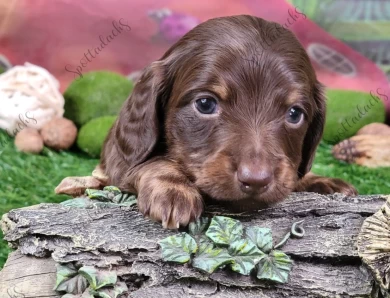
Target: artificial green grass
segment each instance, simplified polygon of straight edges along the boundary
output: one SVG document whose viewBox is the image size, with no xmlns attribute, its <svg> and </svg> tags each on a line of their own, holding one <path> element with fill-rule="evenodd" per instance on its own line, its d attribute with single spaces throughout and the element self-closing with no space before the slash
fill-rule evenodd
<svg viewBox="0 0 390 298">
<path fill-rule="evenodd" d="M 25 154 L 16 151 L 13 144 L 13 140 L 7 137 L 4 133 L 0 132 L 0 216 L 12 209 L 33 205 L 45 202 L 61 202 L 69 197 L 56 195 L 53 190 L 64 177 L 90 175 L 98 161 L 76 152 L 55 152 L 47 149 L 40 155 Z M 354 184 L 360 194 L 390 194 L 390 170 L 385 168 L 379 169 L 370 169 L 354 165 L 350 165 L 340 162 L 332 157 L 330 145 L 320 144 L 312 171 L 320 175 L 341 178 Z M 0 240 L 0 267 L 1 269 L 7 257 L 9 250 L 5 241 Z M 0 239 L 4 236 L 0 232 Z"/>
<path fill-rule="evenodd" d="M 9 138 L 6 134 L 0 131 L 0 217 L 5 213 L 12 209 L 33 205 L 41 203 L 51 202 L 58 203 L 70 197 L 55 194 L 54 189 L 64 177 L 71 176 L 81 176 L 90 175 L 94 168 L 98 163 L 98 159 L 93 159 L 82 154 L 74 152 L 56 152 L 45 148 L 41 155 L 26 154 L 16 151 L 13 143 L 13 139 Z M 5 241 L 0 240 L 0 268 L 2 267 L 10 250 L 9 250 Z M 2 239 L 3 235 L 0 228 L 0 239 Z"/>
<path fill-rule="evenodd" d="M 340 178 L 353 184 L 361 195 L 376 194 L 390 194 L 390 168 L 369 168 L 360 166 L 353 164 L 347 164 L 336 159 L 331 155 L 332 146 L 324 143 L 321 143 L 317 151 L 315 160 L 312 169 L 314 173 L 319 175 L 336 178 Z"/>
</svg>

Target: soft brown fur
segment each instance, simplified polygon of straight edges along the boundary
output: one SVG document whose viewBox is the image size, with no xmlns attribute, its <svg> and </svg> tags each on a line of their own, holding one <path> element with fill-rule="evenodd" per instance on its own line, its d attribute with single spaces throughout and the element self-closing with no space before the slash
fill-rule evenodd
<svg viewBox="0 0 390 298">
<path fill-rule="evenodd" d="M 174 228 L 185 225 L 199 217 L 203 210 L 203 198 L 229 202 L 241 208 L 255 208 L 282 200 L 292 191 L 318 191 L 324 193 L 342 192 L 346 194 L 356 194 L 355 188 L 339 179 L 319 177 L 309 173 L 317 146 L 322 136 L 325 117 L 325 99 L 322 92 L 323 87 L 318 81 L 306 52 L 292 33 L 274 23 L 250 16 L 234 16 L 213 19 L 201 24 L 187 34 L 167 51 L 163 57 L 146 68 L 122 110 L 106 141 L 101 159 L 102 167 L 109 179 L 109 184 L 116 185 L 125 190 L 137 192 L 139 209 L 145 215 L 162 222 L 165 227 Z M 207 115 L 198 112 L 194 103 L 198 98 L 213 97 L 218 101 L 218 113 Z M 286 114 L 293 105 L 304 111 L 304 117 L 300 125 L 292 125 L 286 121 Z M 240 182 L 238 178 L 238 168 L 243 174 L 248 184 Z M 248 187 L 250 194 L 242 188 Z M 271 39 L 269 46 L 264 45 Z"/>
</svg>

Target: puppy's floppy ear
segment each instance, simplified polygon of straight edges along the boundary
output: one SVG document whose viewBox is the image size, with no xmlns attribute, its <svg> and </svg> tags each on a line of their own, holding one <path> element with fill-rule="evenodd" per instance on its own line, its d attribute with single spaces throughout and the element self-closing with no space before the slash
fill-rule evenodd
<svg viewBox="0 0 390 298">
<path fill-rule="evenodd" d="M 321 140 L 323 133 L 325 121 L 326 113 L 326 100 L 323 92 L 324 86 L 318 82 L 316 82 L 313 92 L 313 97 L 315 104 L 312 122 L 310 124 L 305 137 L 302 150 L 302 158 L 301 163 L 298 170 L 298 177 L 301 178 L 310 171 L 315 155 L 316 149 Z"/>
<path fill-rule="evenodd" d="M 124 104 L 122 108 L 118 119 L 113 129 L 116 150 L 126 161 L 129 167 L 131 168 L 145 161 L 154 148 L 162 132 L 163 127 L 160 124 L 159 113 L 162 109 L 164 99 L 162 98 L 165 85 L 165 75 L 162 61 L 156 61 L 146 68 L 135 86 L 131 95 Z"/>
</svg>

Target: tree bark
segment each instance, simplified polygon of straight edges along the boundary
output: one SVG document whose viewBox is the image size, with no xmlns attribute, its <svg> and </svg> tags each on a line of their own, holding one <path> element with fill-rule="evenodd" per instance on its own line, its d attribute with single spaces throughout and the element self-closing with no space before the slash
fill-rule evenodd
<svg viewBox="0 0 390 298">
<path fill-rule="evenodd" d="M 224 215 L 238 219 L 246 226 L 271 227 L 274 243 L 279 242 L 290 229 L 293 222 L 304 219 L 305 236 L 300 239 L 290 239 L 282 250 L 295 261 L 288 284 L 277 285 L 263 282 L 249 276 L 244 276 L 222 269 L 210 275 L 204 274 L 186 265 L 170 264 L 162 262 L 158 241 L 177 232 L 163 229 L 160 224 L 144 219 L 134 207 L 124 207 L 109 205 L 90 209 L 65 207 L 59 204 L 41 204 L 36 206 L 13 210 L 3 216 L 2 225 L 6 240 L 17 249 L 9 258 L 4 268 L 0 273 L 0 297 L 20 298 L 35 297 L 62 297 L 53 290 L 56 277 L 55 263 L 66 263 L 70 262 L 115 270 L 118 276 L 128 285 L 129 293 L 122 297 L 152 298 L 181 297 L 371 297 L 374 282 L 370 273 L 361 262 L 358 256 L 355 241 L 364 220 L 378 210 L 387 199 L 383 196 L 369 196 L 347 197 L 339 194 L 328 196 L 310 193 L 294 193 L 285 201 L 270 208 L 249 213 L 232 214 L 218 207 L 207 207 L 206 215 Z"/>
</svg>

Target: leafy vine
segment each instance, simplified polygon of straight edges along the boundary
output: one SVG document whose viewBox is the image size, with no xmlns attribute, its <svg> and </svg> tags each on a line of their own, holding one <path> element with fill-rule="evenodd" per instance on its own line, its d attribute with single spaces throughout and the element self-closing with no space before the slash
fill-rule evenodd
<svg viewBox="0 0 390 298">
<path fill-rule="evenodd" d="M 233 271 L 245 275 L 249 275 L 256 270 L 256 277 L 261 280 L 266 280 L 278 283 L 287 283 L 293 262 L 290 257 L 278 249 L 284 245 L 291 236 L 298 237 L 303 237 L 305 232 L 301 225 L 303 221 L 294 223 L 290 232 L 288 232 L 281 242 L 273 246 L 272 232 L 269 228 L 253 227 L 248 227 L 244 229 L 240 221 L 231 218 L 220 216 L 214 216 L 211 221 L 207 218 L 201 218 L 197 222 L 189 224 L 189 233 L 182 233 L 165 238 L 159 242 L 162 250 L 162 257 L 164 261 L 183 264 L 188 263 L 193 267 L 202 271 L 210 274 L 219 268 L 227 266 Z"/>
</svg>

